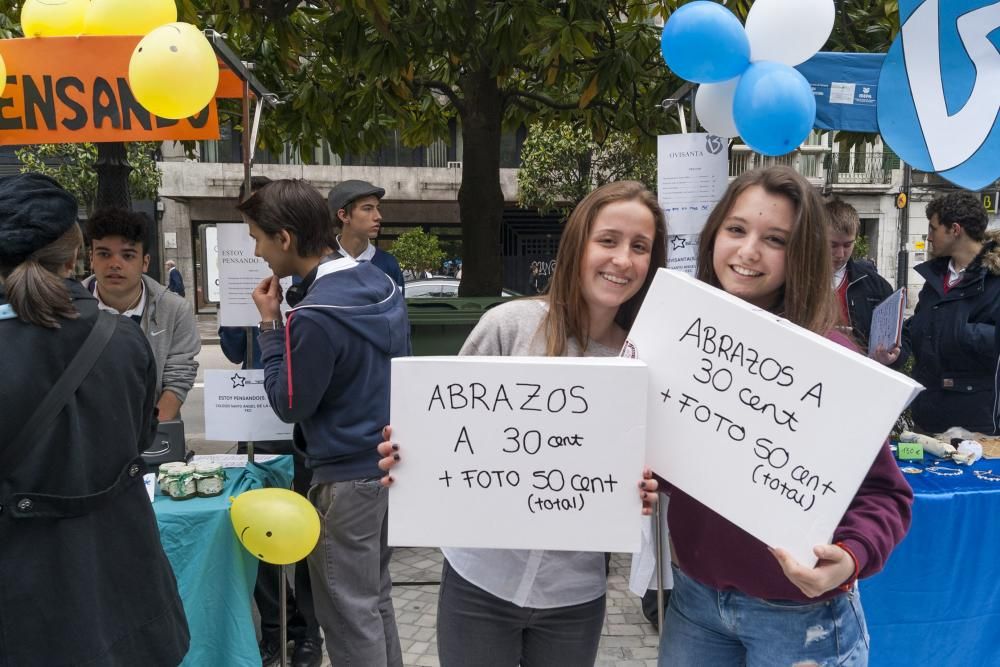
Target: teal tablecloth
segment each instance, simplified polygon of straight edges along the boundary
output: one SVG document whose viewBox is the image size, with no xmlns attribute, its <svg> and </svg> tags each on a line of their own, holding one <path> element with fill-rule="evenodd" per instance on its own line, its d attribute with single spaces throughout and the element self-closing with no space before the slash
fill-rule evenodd
<svg viewBox="0 0 1000 667">
<path fill-rule="evenodd" d="M 191 636 L 190 649 L 182 665 L 186 667 L 200 667 L 222 665 L 237 667 L 248 666 L 259 667 L 260 661 L 252 615 L 252 593 L 256 578 L 258 561 L 239 544 L 229 517 L 230 498 L 248 490 L 265 486 L 290 488 L 293 471 L 292 457 L 282 456 L 262 464 L 226 470 L 228 478 L 224 492 L 220 496 L 179 501 L 157 494 L 153 503 L 162 543 L 174 572 L 186 614 Z"/>
</svg>

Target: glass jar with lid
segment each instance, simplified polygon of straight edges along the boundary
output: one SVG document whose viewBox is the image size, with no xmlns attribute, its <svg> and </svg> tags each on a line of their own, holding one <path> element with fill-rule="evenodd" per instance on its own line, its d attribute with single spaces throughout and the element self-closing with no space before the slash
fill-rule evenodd
<svg viewBox="0 0 1000 667">
<path fill-rule="evenodd" d="M 195 497 L 197 493 L 197 488 L 194 467 L 186 464 L 168 470 L 165 483 L 168 495 L 173 499 L 178 500 L 182 500 Z"/>
<path fill-rule="evenodd" d="M 222 493 L 225 483 L 226 477 L 225 472 L 220 464 L 216 463 L 203 462 L 195 464 L 194 469 L 194 477 L 196 481 L 196 487 L 197 495 L 203 497 L 209 497 L 216 496 Z"/>
<path fill-rule="evenodd" d="M 166 462 L 159 465 L 157 477 L 157 484 L 162 495 L 169 495 L 170 493 L 167 487 L 167 483 L 168 473 L 171 471 L 186 465 L 184 462 Z"/>
</svg>

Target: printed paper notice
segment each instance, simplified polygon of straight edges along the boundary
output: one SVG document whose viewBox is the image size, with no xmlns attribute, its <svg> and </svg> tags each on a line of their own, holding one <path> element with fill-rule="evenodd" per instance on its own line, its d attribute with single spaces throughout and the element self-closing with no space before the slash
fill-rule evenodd
<svg viewBox="0 0 1000 667">
<path fill-rule="evenodd" d="M 888 297 L 873 310 L 872 322 L 870 332 L 868 356 L 874 358 L 876 349 L 881 345 L 885 350 L 890 350 L 900 343 L 906 298 L 906 287 L 898 290 Z"/>
<path fill-rule="evenodd" d="M 219 320 L 221 326 L 244 327 L 256 326 L 260 320 L 260 315 L 251 297 L 253 289 L 265 278 L 271 276 L 272 272 L 264 260 L 254 256 L 254 240 L 249 234 L 248 224 L 240 223 L 219 223 L 217 227 L 217 238 L 220 290 L 220 309 Z M 291 283 L 291 279 L 283 279 L 282 286 L 285 290 Z M 282 303 L 282 311 L 286 310 L 286 304 Z"/>
<path fill-rule="evenodd" d="M 280 421 L 271 408 L 264 389 L 264 370 L 239 369 L 235 370 L 206 370 L 204 391 L 205 409 L 205 437 L 210 440 L 258 441 L 291 439 L 293 426 Z"/>
<path fill-rule="evenodd" d="M 658 141 L 658 200 L 666 216 L 668 237 L 667 256 L 668 267 L 691 274 L 695 274 L 698 238 L 709 214 L 728 187 L 728 174 L 727 139 L 702 133 L 659 136 Z"/>
<path fill-rule="evenodd" d="M 850 83 L 832 82 L 830 88 L 829 100 L 830 104 L 853 104 L 855 96 L 856 84 Z"/>
</svg>

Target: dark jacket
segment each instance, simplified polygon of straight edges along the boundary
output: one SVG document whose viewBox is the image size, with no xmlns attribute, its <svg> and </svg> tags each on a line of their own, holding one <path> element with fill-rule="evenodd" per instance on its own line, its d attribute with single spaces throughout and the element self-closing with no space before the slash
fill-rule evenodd
<svg viewBox="0 0 1000 667">
<path fill-rule="evenodd" d="M 906 323 L 905 332 L 914 354 L 913 377 L 927 388 L 914 401 L 910 409 L 917 426 L 928 432 L 939 433 L 953 426 L 987 434 L 1000 434 L 1000 407 L 997 402 L 1000 365 L 996 330 L 1000 312 L 1000 232 L 988 233 L 982 252 L 968 265 L 960 283 L 945 293 L 943 284 L 950 257 L 940 257 L 919 265 L 914 269 L 926 279 L 914 314 Z"/>
<path fill-rule="evenodd" d="M 185 295 L 185 290 L 182 276 L 180 270 L 175 267 L 169 270 L 168 279 L 168 284 L 167 288 L 168 290 L 177 294 L 183 298 Z"/>
<path fill-rule="evenodd" d="M 390 359 L 410 352 L 409 323 L 404 299 L 393 281 L 372 263 L 343 258 L 320 264 L 314 280 L 304 280 L 307 289 L 304 299 L 289 312 L 285 332 L 262 332 L 258 338 L 265 372 L 265 389 L 273 409 L 283 421 L 296 423 L 295 442 L 297 449 L 305 447 L 306 463 L 314 472 L 313 483 L 362 479 L 380 476 L 376 446 L 381 440 L 381 430 L 389 421 Z M 286 359 L 286 344 L 290 355 Z"/>
<path fill-rule="evenodd" d="M 32 445 L 30 453 L 11 469 L 0 470 L 0 667 L 86 665 L 106 667 L 177 666 L 188 650 L 189 634 L 174 577 L 160 542 L 155 516 L 141 477 L 145 467 L 140 456 L 155 432 L 156 368 L 149 345 L 137 324 L 120 317 L 111 341 L 75 395 L 59 413 L 52 415 L 48 434 Z M 80 284 L 66 280 L 81 318 L 63 321 L 57 330 L 30 325 L 14 318 L 0 319 L 0 406 L 0 453 L 7 447 L 70 362 L 97 320 L 97 301 Z"/>
<path fill-rule="evenodd" d="M 847 263 L 847 276 L 848 284 L 846 298 L 853 335 L 863 354 L 867 354 L 873 313 L 874 309 L 895 291 L 891 286 L 876 270 L 874 266 L 867 262 L 849 259 Z M 901 370 L 910 356 L 909 343 L 903 337 L 900 344 L 900 355 L 890 368 Z"/>
<path fill-rule="evenodd" d="M 378 267 L 391 278 L 398 285 L 400 289 L 405 291 L 405 283 L 403 274 L 399 264 L 394 256 L 376 247 L 371 263 Z"/>
</svg>

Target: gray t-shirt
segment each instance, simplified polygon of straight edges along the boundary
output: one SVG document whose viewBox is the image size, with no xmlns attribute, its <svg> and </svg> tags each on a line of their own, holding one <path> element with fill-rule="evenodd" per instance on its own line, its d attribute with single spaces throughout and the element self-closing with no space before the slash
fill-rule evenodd
<svg viewBox="0 0 1000 667">
<path fill-rule="evenodd" d="M 522 607 L 533 608 L 553 608 L 580 604 L 597 599 L 606 592 L 607 583 L 603 552 L 446 548 L 443 552 L 451 566 L 460 576 L 493 595 Z M 543 324 L 547 309 L 546 301 L 538 299 L 522 299 L 498 306 L 485 313 L 462 347 L 460 355 L 497 356 L 545 356 L 545 336 Z M 620 351 L 592 341 L 583 355 L 576 340 L 569 339 L 565 356 L 613 357 Z"/>
</svg>

